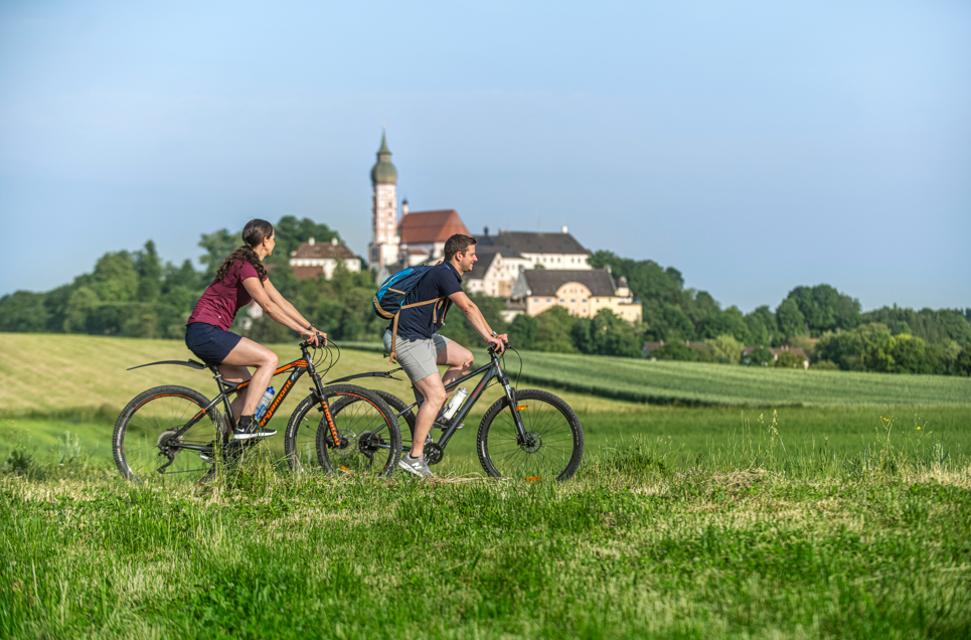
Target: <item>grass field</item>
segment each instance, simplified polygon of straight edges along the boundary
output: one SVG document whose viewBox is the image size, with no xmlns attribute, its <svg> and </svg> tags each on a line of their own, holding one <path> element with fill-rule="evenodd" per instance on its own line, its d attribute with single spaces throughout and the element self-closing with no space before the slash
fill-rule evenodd
<svg viewBox="0 0 971 640">
<path fill-rule="evenodd" d="M 187 357 L 181 343 L 160 341 L 0 334 L 0 541 L 0 637 L 247 637 L 679 637 L 968 637 L 971 632 L 971 395 L 946 378 L 827 374 L 813 383 L 826 400 L 790 402 L 792 371 L 754 370 L 764 384 L 735 385 L 738 368 L 690 365 L 655 370 L 649 362 L 565 357 L 557 363 L 564 395 L 578 408 L 587 436 L 586 456 L 575 480 L 560 486 L 484 479 L 473 449 L 475 424 L 456 435 L 433 483 L 288 474 L 281 463 L 280 442 L 263 445 L 234 473 L 203 487 L 175 482 L 135 486 L 122 481 L 111 463 L 110 432 L 117 409 L 143 387 L 172 382 L 207 389 L 207 374 L 170 366 L 125 373 L 124 367 L 151 360 Z M 648 405 L 580 392 L 605 386 L 613 378 L 636 388 L 671 378 L 669 393 L 725 397 L 724 389 L 739 389 L 719 406 Z M 379 354 L 347 350 L 333 375 L 386 366 Z M 525 354 L 524 375 L 547 375 L 538 354 Z M 281 358 L 291 358 L 292 347 L 280 346 Z M 403 396 L 401 382 L 386 387 Z"/>
</svg>

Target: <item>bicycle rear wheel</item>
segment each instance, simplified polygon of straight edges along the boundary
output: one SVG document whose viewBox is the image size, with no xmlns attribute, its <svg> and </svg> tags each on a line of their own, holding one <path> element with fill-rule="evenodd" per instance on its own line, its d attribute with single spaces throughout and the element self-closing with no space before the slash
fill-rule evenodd
<svg viewBox="0 0 971 640">
<path fill-rule="evenodd" d="M 336 442 L 317 394 L 309 394 L 298 406 L 291 416 L 286 432 L 285 443 L 286 456 L 291 469 L 296 471 L 317 468 L 333 473 L 388 476 L 392 473 L 400 456 L 401 438 L 394 414 L 382 398 L 374 392 L 355 385 L 338 384 L 324 387 L 325 398 L 337 435 Z"/>
<path fill-rule="evenodd" d="M 522 390 L 516 392 L 517 406 L 512 409 L 506 397 L 498 399 L 484 415 L 477 434 L 477 449 L 481 465 L 490 476 L 520 478 L 531 482 L 552 479 L 563 481 L 573 476 L 579 466 L 583 454 L 584 440 L 581 423 L 572 408 L 561 398 L 542 390 Z M 518 437 L 513 410 L 521 417 L 526 433 L 525 440 Z"/>
<path fill-rule="evenodd" d="M 186 387 L 167 385 L 148 389 L 131 400 L 122 411 L 115 424 L 112 442 L 114 460 L 122 476 L 128 480 L 144 482 L 165 477 L 180 478 L 197 482 L 211 476 L 217 454 L 217 439 L 221 441 L 219 425 L 221 420 L 217 411 L 204 412 L 208 400 L 197 391 Z M 186 430 L 182 428 L 194 420 L 194 424 Z"/>
</svg>

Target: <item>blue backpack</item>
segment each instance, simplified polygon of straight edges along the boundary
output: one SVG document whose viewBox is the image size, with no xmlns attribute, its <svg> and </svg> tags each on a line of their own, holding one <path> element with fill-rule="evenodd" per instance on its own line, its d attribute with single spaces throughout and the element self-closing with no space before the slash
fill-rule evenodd
<svg viewBox="0 0 971 640">
<path fill-rule="evenodd" d="M 433 315 L 433 322 L 437 322 L 439 310 L 441 310 L 443 320 L 447 309 L 447 298 L 441 297 L 406 303 L 406 299 L 415 290 L 422 279 L 434 267 L 427 265 L 419 265 L 405 268 L 388 277 L 379 287 L 373 298 L 372 304 L 375 314 L 382 318 L 391 320 L 392 341 L 389 355 L 392 363 L 396 361 L 396 341 L 399 318 L 402 310 L 410 308 L 434 304 Z"/>
</svg>

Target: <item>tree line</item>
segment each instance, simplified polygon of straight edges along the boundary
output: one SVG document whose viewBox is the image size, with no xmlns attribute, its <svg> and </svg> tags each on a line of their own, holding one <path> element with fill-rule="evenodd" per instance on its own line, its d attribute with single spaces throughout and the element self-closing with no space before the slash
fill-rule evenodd
<svg viewBox="0 0 971 640">
<path fill-rule="evenodd" d="M 515 344 L 532 350 L 642 357 L 645 343 L 664 343 L 648 355 L 668 359 L 801 367 L 803 359 L 790 353 L 773 353 L 770 348 L 788 345 L 802 349 L 817 367 L 875 371 L 971 375 L 971 310 L 914 310 L 890 306 L 863 313 L 857 300 L 827 284 L 795 287 L 774 310 L 765 304 L 745 314 L 734 306 L 723 308 L 708 292 L 685 288 L 681 272 L 649 260 L 631 260 L 600 250 L 590 257 L 593 267 L 609 267 L 615 277 L 625 276 L 644 309 L 644 321 L 634 326 L 605 309 L 592 318 L 575 318 L 558 306 L 534 317 L 520 315 L 508 324 L 499 319 L 505 301 L 475 294 L 473 298 L 496 329 L 508 332 Z M 187 315 L 223 260 L 239 243 L 239 234 L 223 229 L 200 236 L 200 269 L 187 260 L 178 265 L 162 261 L 152 240 L 136 251 L 110 251 L 99 258 L 92 271 L 48 292 L 19 291 L 0 297 L 0 331 L 74 333 L 182 339 Z M 306 218 L 285 216 L 277 222 L 278 250 L 266 260 L 274 285 L 304 313 L 337 340 L 378 341 L 386 323 L 370 311 L 375 285 L 369 271 L 351 272 L 339 267 L 332 279 L 296 280 L 289 266 L 289 253 L 311 237 L 323 243 L 340 237 L 334 229 Z M 292 339 L 289 331 L 266 317 L 248 321 L 242 312 L 235 329 L 260 341 L 284 341 Z M 449 336 L 468 345 L 479 341 L 458 311 L 452 311 L 446 321 Z"/>
<path fill-rule="evenodd" d="M 681 272 L 671 267 L 663 268 L 654 261 L 625 259 L 607 251 L 598 251 L 591 257 L 591 265 L 610 268 L 614 276 L 625 276 L 644 307 L 644 339 L 665 343 L 651 355 L 662 359 L 691 360 L 800 367 L 804 360 L 790 352 L 772 352 L 769 348 L 787 346 L 801 349 L 817 368 L 887 372 L 971 375 L 971 309 L 911 309 L 894 306 L 863 312 L 859 301 L 827 284 L 794 287 L 774 310 L 765 304 L 745 314 L 734 305 L 723 309 L 708 292 L 685 288 Z"/>
</svg>

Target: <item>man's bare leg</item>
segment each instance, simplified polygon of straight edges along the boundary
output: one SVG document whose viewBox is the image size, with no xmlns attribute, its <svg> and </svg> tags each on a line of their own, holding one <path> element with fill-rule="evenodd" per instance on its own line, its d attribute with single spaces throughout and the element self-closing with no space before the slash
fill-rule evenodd
<svg viewBox="0 0 971 640">
<path fill-rule="evenodd" d="M 437 363 L 441 365 L 447 365 L 448 367 L 442 376 L 442 382 L 444 386 L 470 371 L 474 361 L 473 355 L 469 349 L 453 341 L 448 341 L 446 348 L 437 353 Z"/>
<path fill-rule="evenodd" d="M 445 402 L 446 394 L 442 381 L 438 376 L 433 374 L 426 377 L 414 383 L 414 385 L 424 399 L 415 418 L 415 431 L 410 454 L 414 458 L 421 458 L 424 454 L 424 443 L 433 425 L 434 421 Z"/>
</svg>

